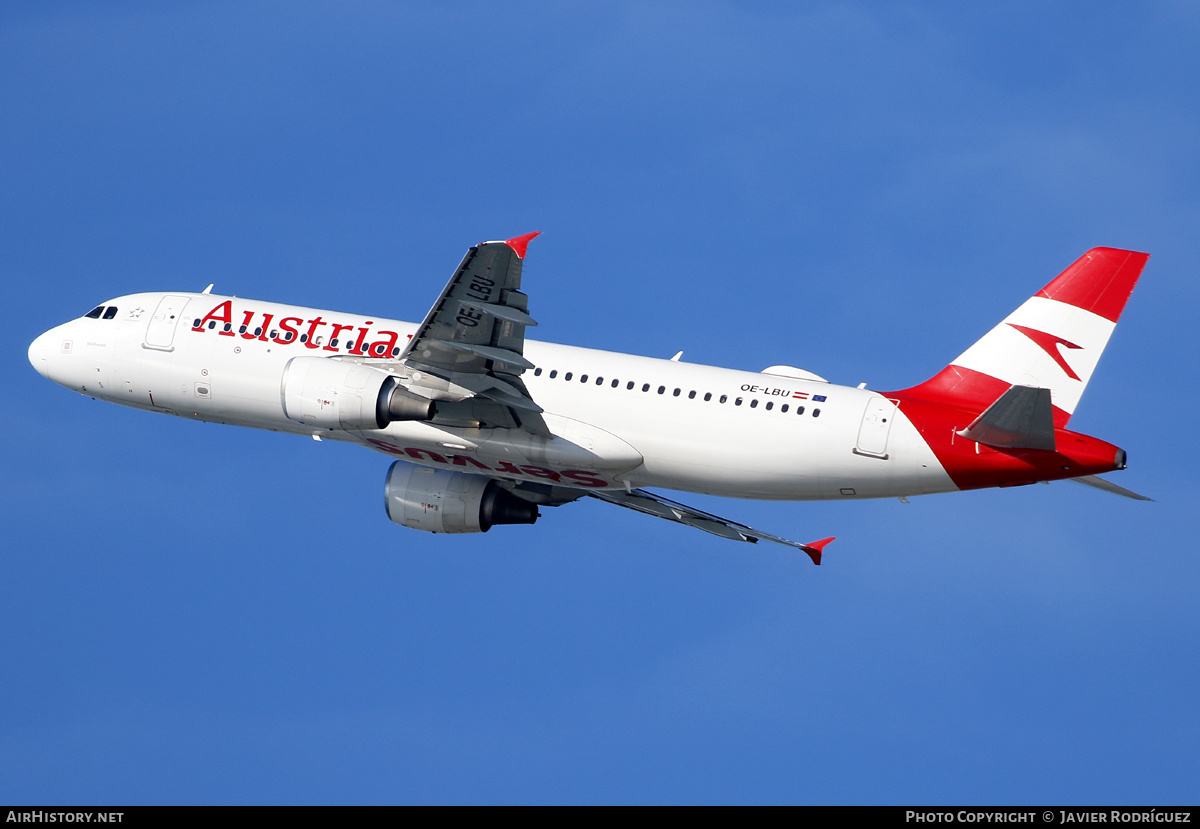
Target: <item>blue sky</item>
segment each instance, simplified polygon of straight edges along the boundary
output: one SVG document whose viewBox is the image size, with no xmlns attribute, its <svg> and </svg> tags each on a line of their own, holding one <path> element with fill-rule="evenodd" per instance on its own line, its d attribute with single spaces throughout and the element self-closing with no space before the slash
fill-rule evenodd
<svg viewBox="0 0 1200 829">
<path fill-rule="evenodd" d="M 9 321 L 4 375 L 12 427 L 1 449 L 4 600 L 0 605 L 0 801 L 59 803 L 468 803 L 472 802 L 1195 803 L 1198 792 L 1197 448 L 1187 436 L 1196 397 L 1197 231 L 1200 227 L 1200 14 L 1191 3 L 775 3 L 742 2 L 572 4 L 6 2 L 0 9 L 0 279 Z M 679 496 L 685 501 L 791 538 L 839 537 L 820 569 L 782 547 L 739 545 L 595 502 L 548 511 L 538 524 L 464 537 L 427 536 L 389 524 L 380 506 L 386 458 L 351 447 L 138 413 L 71 394 L 35 374 L 24 353 L 35 335 L 123 292 L 198 289 L 418 320 L 469 244 L 539 229 L 524 274 L 541 339 L 748 369 L 789 362 L 845 384 L 897 389 L 927 378 L 1092 245 L 1148 250 L 1153 257 L 1071 425 L 1126 448 L 1131 467 L 1113 479 L 1159 500 L 1140 504 L 1069 483 L 881 502 L 781 504 Z"/>
</svg>

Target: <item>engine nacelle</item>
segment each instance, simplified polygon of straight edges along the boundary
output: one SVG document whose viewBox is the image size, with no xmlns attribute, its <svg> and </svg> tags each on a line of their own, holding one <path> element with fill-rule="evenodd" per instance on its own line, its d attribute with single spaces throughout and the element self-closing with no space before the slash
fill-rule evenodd
<svg viewBox="0 0 1200 829">
<path fill-rule="evenodd" d="M 294 357 L 286 364 L 281 381 L 281 397 L 285 416 L 298 423 L 319 428 L 345 430 L 371 430 L 385 428 L 390 422 L 402 420 L 428 421 L 433 418 L 436 408 L 434 401 L 416 395 L 403 388 L 394 376 L 384 371 L 358 363 L 315 357 Z"/>
<path fill-rule="evenodd" d="M 536 505 L 511 493 L 494 480 L 480 476 L 420 466 L 403 461 L 396 461 L 390 466 L 385 485 L 385 504 L 389 519 L 398 524 L 415 529 L 438 533 L 487 532 L 494 524 L 533 524 L 539 516 Z"/>
</svg>

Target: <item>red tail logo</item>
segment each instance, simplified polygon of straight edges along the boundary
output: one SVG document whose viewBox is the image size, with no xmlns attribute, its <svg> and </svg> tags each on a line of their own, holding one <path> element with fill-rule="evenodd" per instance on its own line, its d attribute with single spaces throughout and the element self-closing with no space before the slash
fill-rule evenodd
<svg viewBox="0 0 1200 829">
<path fill-rule="evenodd" d="M 1060 352 L 1058 346 L 1065 346 L 1070 349 L 1079 349 L 1083 347 L 1050 334 L 1023 326 L 1007 323 L 1012 327 L 1028 337 L 1051 356 L 1070 378 L 1079 381 L 1081 379 L 1068 364 Z"/>
</svg>

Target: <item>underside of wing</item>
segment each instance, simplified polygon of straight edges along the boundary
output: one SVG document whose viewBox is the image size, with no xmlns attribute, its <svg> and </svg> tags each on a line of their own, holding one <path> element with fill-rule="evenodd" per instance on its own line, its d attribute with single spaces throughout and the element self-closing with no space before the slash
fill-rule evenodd
<svg viewBox="0 0 1200 829">
<path fill-rule="evenodd" d="M 623 507 L 685 525 L 731 540 L 754 543 L 760 540 L 770 541 L 804 551 L 816 565 L 820 564 L 824 547 L 835 539 L 831 537 L 804 544 L 753 529 L 745 525 L 698 510 L 640 489 L 635 489 L 627 492 L 616 490 L 594 491 L 588 492 L 591 496 Z"/>
<path fill-rule="evenodd" d="M 519 428 L 547 438 L 550 434 L 541 415 L 542 410 L 531 397 L 520 376 L 533 365 L 523 356 L 525 329 L 538 324 L 528 315 L 528 300 L 521 288 L 523 256 L 536 232 L 504 241 L 484 242 L 470 249 L 405 349 L 394 362 L 403 370 L 407 390 L 437 401 L 435 424 L 453 426 Z"/>
</svg>

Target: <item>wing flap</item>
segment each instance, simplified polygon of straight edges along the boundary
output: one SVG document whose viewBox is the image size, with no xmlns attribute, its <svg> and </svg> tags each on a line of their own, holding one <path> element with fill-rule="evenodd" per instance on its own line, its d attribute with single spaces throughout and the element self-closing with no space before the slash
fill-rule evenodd
<svg viewBox="0 0 1200 829">
<path fill-rule="evenodd" d="M 472 391 L 480 396 L 540 414 L 544 410 L 531 399 L 524 387 L 516 378 L 501 379 L 500 377 L 483 375 L 454 375 L 452 379 L 455 384 Z"/>
<path fill-rule="evenodd" d="M 522 354 L 508 349 L 491 346 L 456 341 L 436 340 L 429 343 L 437 347 L 449 348 L 468 353 L 523 370 L 533 368 L 533 364 L 524 358 Z"/>
<path fill-rule="evenodd" d="M 511 306 L 487 303 L 461 297 L 458 301 L 461 305 L 490 315 L 496 319 L 535 328 L 538 324 L 533 318 L 523 311 Z"/>
</svg>

